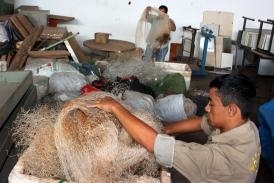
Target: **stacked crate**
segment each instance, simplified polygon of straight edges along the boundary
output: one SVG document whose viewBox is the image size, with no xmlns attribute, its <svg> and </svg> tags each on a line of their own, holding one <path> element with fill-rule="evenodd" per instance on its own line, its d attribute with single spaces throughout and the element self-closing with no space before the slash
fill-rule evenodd
<svg viewBox="0 0 274 183">
<path fill-rule="evenodd" d="M 35 86 L 31 83 L 33 83 L 32 79 L 32 75 L 30 71 L 19 71 L 17 72 L 0 72 L 0 140 L 1 138 L 0 145 L 0 178 L 1 182 L 7 182 L 9 174 L 13 167 L 16 163 L 17 159 L 16 153 L 11 137 L 11 130 L 12 124 L 17 115 L 22 108 L 26 110 L 30 108 L 31 106 L 35 104 L 37 96 Z"/>
</svg>

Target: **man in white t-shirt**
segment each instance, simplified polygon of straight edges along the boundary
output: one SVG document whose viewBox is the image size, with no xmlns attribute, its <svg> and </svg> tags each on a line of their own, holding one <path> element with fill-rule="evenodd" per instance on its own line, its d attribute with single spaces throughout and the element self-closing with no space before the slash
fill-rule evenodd
<svg viewBox="0 0 274 183">
<path fill-rule="evenodd" d="M 170 31 L 174 31 L 176 30 L 176 26 L 174 21 L 168 17 L 167 12 L 168 14 L 168 7 L 164 5 L 160 5 L 158 9 L 162 14 L 161 16 L 161 14 L 157 16 L 149 13 L 151 9 L 150 5 L 146 8 L 146 12 L 147 14 L 146 19 L 151 25 L 150 31 L 148 35 L 148 37 L 146 41 L 147 44 L 145 52 L 144 59 L 146 61 L 152 61 L 154 57 L 156 61 L 164 61 L 167 53 L 168 52 L 168 48 L 170 37 L 169 32 L 168 33 L 168 34 L 161 35 L 161 37 L 156 39 L 162 39 L 161 44 L 156 47 L 153 46 L 155 40 L 151 40 L 150 37 L 154 37 L 151 35 L 158 31 L 157 30 L 157 29 L 161 29 L 162 24 L 161 20 L 163 17 L 169 19 L 168 25 Z"/>
</svg>

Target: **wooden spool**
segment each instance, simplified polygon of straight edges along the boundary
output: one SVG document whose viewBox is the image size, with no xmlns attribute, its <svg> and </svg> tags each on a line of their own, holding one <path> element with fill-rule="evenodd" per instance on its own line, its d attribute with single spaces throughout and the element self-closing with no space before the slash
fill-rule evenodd
<svg viewBox="0 0 274 183">
<path fill-rule="evenodd" d="M 106 33 L 96 32 L 94 38 L 95 36 L 95 42 L 101 44 L 106 44 L 107 43 L 109 39 L 109 35 L 112 35 L 108 33 Z"/>
</svg>

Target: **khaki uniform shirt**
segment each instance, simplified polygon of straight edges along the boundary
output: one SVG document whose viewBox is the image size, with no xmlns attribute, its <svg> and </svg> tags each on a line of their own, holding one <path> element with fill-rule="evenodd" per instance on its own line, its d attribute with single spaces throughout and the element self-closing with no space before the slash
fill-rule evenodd
<svg viewBox="0 0 274 183">
<path fill-rule="evenodd" d="M 176 140 L 172 137 L 166 135 L 160 134 L 157 136 L 154 147 L 154 153 L 157 160 L 161 165 L 168 167 L 173 167 L 186 177 L 193 183 L 248 183 L 255 182 L 259 164 L 260 153 L 261 151 L 259 137 L 257 128 L 251 120 L 242 125 L 229 131 L 222 133 L 217 130 L 212 128 L 208 123 L 204 116 L 201 126 L 205 133 L 209 134 L 208 142 L 204 145 L 193 143 L 188 143 Z"/>
</svg>

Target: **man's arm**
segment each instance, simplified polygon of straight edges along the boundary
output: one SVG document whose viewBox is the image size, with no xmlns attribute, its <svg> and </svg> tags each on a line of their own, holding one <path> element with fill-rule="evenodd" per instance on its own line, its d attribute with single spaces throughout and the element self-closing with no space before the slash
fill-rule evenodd
<svg viewBox="0 0 274 183">
<path fill-rule="evenodd" d="M 96 107 L 101 109 L 107 112 L 110 112 L 115 115 L 120 122 L 126 130 L 132 137 L 136 142 L 144 146 L 148 151 L 153 152 L 155 140 L 157 135 L 157 132 L 152 128 L 145 123 L 144 122 L 133 115 L 118 102 L 113 99 L 110 97 L 106 97 L 97 101 L 93 104 L 87 107 Z"/>
<path fill-rule="evenodd" d="M 189 132 L 193 132 L 201 130 L 201 127 L 202 117 L 196 117 L 192 118 L 177 122 L 173 123 L 171 123 L 165 126 L 164 131 L 167 134 L 184 133 Z"/>
<path fill-rule="evenodd" d="M 175 30 L 176 32 L 176 27 L 175 23 L 171 18 L 170 20 L 170 30 L 174 32 Z"/>
</svg>

